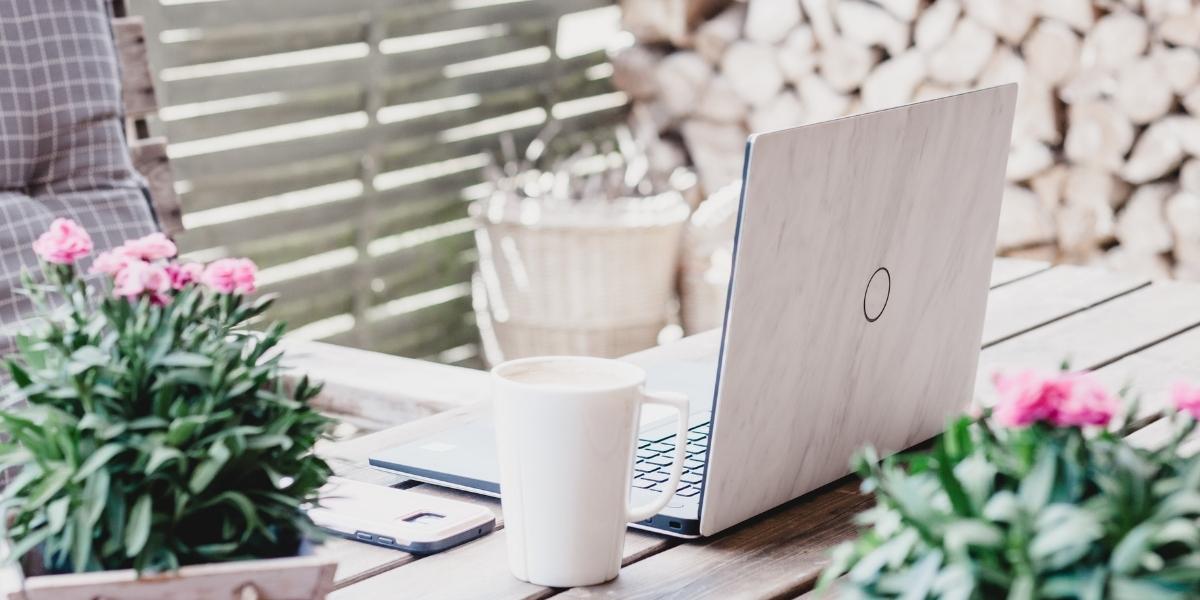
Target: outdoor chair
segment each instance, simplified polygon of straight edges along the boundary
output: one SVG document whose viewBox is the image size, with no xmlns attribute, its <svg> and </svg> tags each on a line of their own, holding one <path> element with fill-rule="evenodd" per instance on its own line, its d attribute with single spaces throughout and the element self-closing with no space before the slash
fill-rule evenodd
<svg viewBox="0 0 1200 600">
<path fill-rule="evenodd" d="M 179 204 L 175 196 L 163 140 L 150 138 L 146 119 L 157 110 L 140 19 L 125 16 L 124 0 L 8 0 L 0 6 L 0 150 L 0 310 L 0 353 L 10 348 L 11 329 L 28 311 L 30 302 L 15 293 L 22 269 L 35 270 L 37 261 L 30 244 L 57 216 L 74 219 L 91 232 L 98 252 L 126 240 L 159 229 L 171 235 L 181 229 Z"/>
</svg>

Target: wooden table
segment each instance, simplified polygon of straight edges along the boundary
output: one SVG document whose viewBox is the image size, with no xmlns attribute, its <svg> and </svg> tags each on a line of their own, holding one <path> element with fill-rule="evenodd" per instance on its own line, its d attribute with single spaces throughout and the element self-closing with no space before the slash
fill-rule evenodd
<svg viewBox="0 0 1200 600">
<path fill-rule="evenodd" d="M 508 573 L 502 517 L 497 501 L 420 484 L 411 487 L 419 492 L 457 497 L 488 506 L 496 513 L 499 530 L 481 539 L 424 559 L 351 541 L 333 541 L 320 551 L 339 558 L 335 600 L 390 598 L 586 598 L 590 597 L 789 598 L 809 593 L 833 546 L 854 536 L 853 515 L 871 506 L 871 499 L 859 495 L 855 478 L 846 478 L 713 537 L 689 543 L 630 529 L 625 544 L 625 567 L 617 580 L 597 587 L 563 590 L 545 588 L 516 580 Z M 1024 367 L 1056 368 L 1065 358 L 1076 369 L 1091 369 L 1114 390 L 1127 383 L 1144 396 L 1143 429 L 1136 434 L 1140 443 L 1152 444 L 1165 430 L 1153 424 L 1173 382 L 1180 378 L 1200 379 L 1200 285 L 1174 282 L 1151 282 L 1138 277 L 1073 266 L 1052 267 L 1040 262 L 999 259 L 994 266 L 977 387 L 980 397 L 990 395 L 990 374 L 997 370 Z M 334 360 L 313 345 L 313 352 L 298 352 L 297 360 L 319 377 L 327 372 L 341 396 L 364 378 L 380 382 L 363 409 L 385 405 L 384 396 L 399 389 L 423 412 L 444 412 L 319 449 L 344 476 L 390 485 L 405 484 L 401 477 L 364 466 L 370 453 L 446 426 L 487 407 L 487 379 L 484 373 L 339 349 Z M 676 347 L 659 348 L 656 352 L 688 352 L 688 339 Z"/>
</svg>

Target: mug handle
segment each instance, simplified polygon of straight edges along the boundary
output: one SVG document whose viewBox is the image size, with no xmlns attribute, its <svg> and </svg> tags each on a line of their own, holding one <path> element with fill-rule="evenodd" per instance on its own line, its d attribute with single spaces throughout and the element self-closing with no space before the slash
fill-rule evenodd
<svg viewBox="0 0 1200 600">
<path fill-rule="evenodd" d="M 629 508 L 626 517 L 627 522 L 639 522 L 652 517 L 661 511 L 668 503 L 677 490 L 682 473 L 688 432 L 689 403 L 686 395 L 673 392 L 649 392 L 643 390 L 642 404 L 661 404 L 678 410 L 678 430 L 676 436 L 675 450 L 670 477 L 663 490 L 656 499 L 642 506 Z"/>
</svg>

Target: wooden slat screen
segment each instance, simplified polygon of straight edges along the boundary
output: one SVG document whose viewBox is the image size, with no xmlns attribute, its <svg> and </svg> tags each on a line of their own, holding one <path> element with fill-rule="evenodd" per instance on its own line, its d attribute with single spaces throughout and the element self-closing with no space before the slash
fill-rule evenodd
<svg viewBox="0 0 1200 600">
<path fill-rule="evenodd" d="M 553 52 L 561 16 L 611 5 L 613 0 L 215 0 L 131 0 L 131 12 L 144 17 L 161 110 L 153 126 L 166 134 L 187 229 L 177 239 L 194 257 L 249 256 L 261 266 L 266 291 L 281 293 L 272 316 L 286 319 L 298 335 L 391 353 L 471 363 L 478 354 L 468 286 L 474 255 L 466 202 L 482 193 L 484 151 L 495 148 L 499 131 L 511 131 L 519 145 L 532 139 L 558 103 L 594 97 L 609 99 L 594 110 L 563 119 L 565 133 L 583 137 L 611 125 L 623 112 L 620 95 L 613 95 L 603 51 L 564 58 Z"/>
</svg>

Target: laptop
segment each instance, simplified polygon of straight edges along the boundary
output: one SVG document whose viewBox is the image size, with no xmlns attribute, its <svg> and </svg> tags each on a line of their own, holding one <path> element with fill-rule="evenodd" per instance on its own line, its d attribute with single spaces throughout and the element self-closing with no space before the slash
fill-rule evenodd
<svg viewBox="0 0 1200 600">
<path fill-rule="evenodd" d="M 661 514 L 631 526 L 686 538 L 711 535 L 847 475 L 852 454 L 867 443 L 886 453 L 902 450 L 939 434 L 949 416 L 965 408 L 972 400 L 1017 91 L 1015 83 L 939 99 L 749 137 L 747 142 L 731 279 L 723 328 L 626 357 L 648 370 L 647 388 L 685 392 L 692 401 L 688 439 L 674 439 L 673 417 L 645 410 L 635 459 L 631 501 L 640 504 L 659 492 L 675 444 L 686 444 L 688 458 L 681 488 Z M 431 483 L 492 495 L 500 494 L 491 417 L 484 412 L 478 419 L 372 455 L 369 464 Z"/>
</svg>

